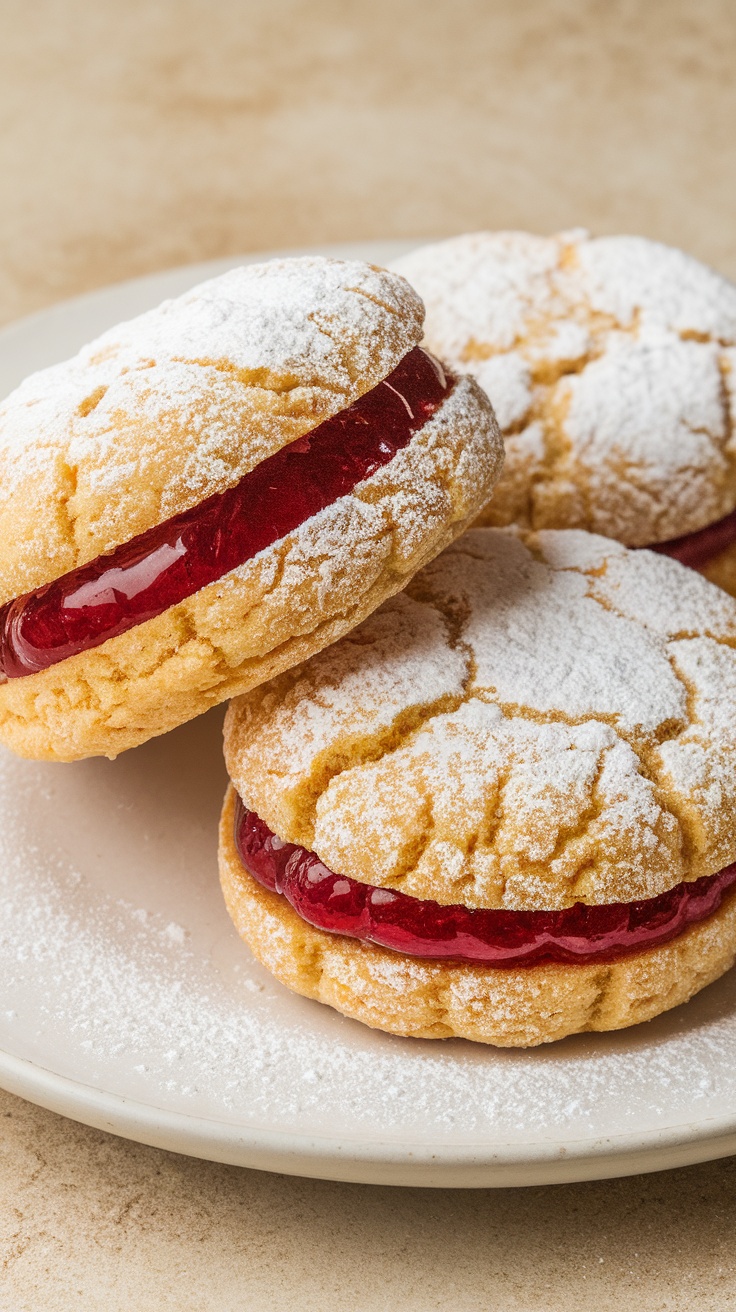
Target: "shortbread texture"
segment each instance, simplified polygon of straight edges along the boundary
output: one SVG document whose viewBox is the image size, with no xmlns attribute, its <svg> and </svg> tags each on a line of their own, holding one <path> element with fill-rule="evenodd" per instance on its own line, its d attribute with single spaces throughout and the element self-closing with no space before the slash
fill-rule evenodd
<svg viewBox="0 0 736 1312">
<path fill-rule="evenodd" d="M 225 752 L 230 777 L 247 807 L 257 812 L 280 838 L 314 850 L 330 869 L 369 884 L 402 890 L 413 897 L 475 908 L 548 909 L 649 899 L 684 881 L 715 873 L 736 860 L 736 601 L 674 560 L 582 532 L 474 529 L 422 570 L 405 589 L 338 644 L 232 704 L 225 722 Z"/>
<path fill-rule="evenodd" d="M 245 871 L 237 853 L 233 833 L 234 792 L 230 788 L 223 808 L 220 837 L 220 878 L 226 905 L 237 930 L 258 960 L 285 986 L 374 1028 L 412 1038 L 434 1039 L 458 1037 L 502 1047 L 528 1047 L 554 1041 L 573 1033 L 621 1029 L 650 1019 L 684 1002 L 732 967 L 736 953 L 736 896 L 732 892 L 713 916 L 691 927 L 672 942 L 609 964 L 571 965 L 551 964 L 505 969 L 411 958 L 372 944 L 318 930 L 301 919 L 284 898 L 263 888 Z"/>
<path fill-rule="evenodd" d="M 32 375 L 0 405 L 0 605 L 108 552 L 146 530 L 234 485 L 258 463 L 354 402 L 386 377 L 422 336 L 422 304 L 402 277 L 360 262 L 306 256 L 239 267 L 104 333 L 70 360 Z"/>
<path fill-rule="evenodd" d="M 638 236 L 592 238 L 582 230 L 545 238 L 521 232 L 479 232 L 418 249 L 395 263 L 426 303 L 426 343 L 454 368 L 472 373 L 491 396 L 505 440 L 507 455 L 503 478 L 481 521 L 500 526 L 514 523 L 535 529 L 582 528 L 637 546 L 661 542 L 698 529 L 730 513 L 736 505 L 736 439 L 734 429 L 736 374 L 736 286 L 683 252 Z"/>
<path fill-rule="evenodd" d="M 296 664 L 347 633 L 467 527 L 490 494 L 503 462 L 502 444 L 489 402 L 472 379 L 461 379 L 432 417 L 390 463 L 294 531 L 214 583 L 156 617 L 44 671 L 0 685 L 0 740 L 19 754 L 38 759 L 71 760 L 100 754 L 112 757 L 178 725 Z"/>
<path fill-rule="evenodd" d="M 422 303 L 402 277 L 358 262 L 307 257 L 238 268 L 104 335 L 72 360 L 29 378 L 0 410 L 0 442 L 8 471 L 0 491 L 0 601 L 24 594 L 235 484 L 266 457 L 349 405 L 388 376 L 422 335 Z M 489 401 L 474 380 L 464 376 L 452 387 L 435 413 L 389 463 L 292 532 L 214 583 L 156 617 L 50 668 L 0 685 L 0 740 L 20 754 L 38 759 L 71 760 L 96 755 L 115 756 L 296 664 L 349 631 L 466 528 L 490 496 L 503 462 L 502 441 Z"/>
</svg>

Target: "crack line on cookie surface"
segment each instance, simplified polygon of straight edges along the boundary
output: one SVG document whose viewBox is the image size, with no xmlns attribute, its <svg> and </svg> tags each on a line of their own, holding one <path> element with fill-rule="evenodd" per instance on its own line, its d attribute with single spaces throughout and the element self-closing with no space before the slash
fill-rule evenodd
<svg viewBox="0 0 736 1312">
<path fill-rule="evenodd" d="M 347 770 L 385 760 L 405 749 L 421 731 L 427 729 L 438 716 L 445 716 L 476 699 L 495 706 L 506 720 L 522 719 L 543 724 L 558 722 L 574 727 L 592 723 L 606 724 L 615 731 L 616 739 L 627 744 L 637 757 L 639 777 L 654 788 L 653 800 L 663 821 L 673 822 L 676 829 L 667 831 L 666 845 L 683 854 L 688 865 L 694 855 L 707 856 L 697 839 L 695 818 L 688 814 L 679 795 L 667 786 L 656 753 L 661 742 L 677 738 L 697 723 L 691 703 L 688 707 L 689 724 L 675 718 L 660 724 L 652 731 L 634 732 L 622 729 L 615 714 L 593 713 L 573 717 L 560 710 L 542 712 L 515 704 L 500 702 L 492 690 L 476 686 L 475 656 L 464 636 L 471 610 L 463 598 L 446 599 L 437 595 L 431 580 L 420 580 L 409 585 L 408 593 L 416 601 L 433 607 L 443 618 L 449 647 L 462 650 L 466 675 L 461 697 L 444 698 L 420 708 L 414 706 L 395 716 L 387 729 L 361 736 L 328 751 L 332 759 L 325 773 L 326 757 L 321 760 L 318 778 L 310 766 L 310 795 L 305 808 L 314 820 L 317 804 L 331 782 Z M 586 808 L 557 835 L 552 860 L 563 854 L 575 839 L 586 836 L 592 823 L 608 809 L 604 801 L 595 795 L 607 755 L 604 751 L 597 762 L 596 775 Z M 498 776 L 497 800 L 486 809 L 484 835 L 470 833 L 468 841 L 457 845 L 467 858 L 478 849 L 491 849 L 502 820 L 503 792 L 511 771 L 511 765 Z M 391 887 L 406 879 L 416 867 L 402 862 L 391 878 Z M 486 564 L 486 556 L 459 544 L 455 552 Z M 648 627 L 641 621 L 624 614 L 620 616 L 640 628 Z M 473 883 L 470 875 L 459 877 L 457 888 Z M 426 851 L 429 837 L 423 832 L 421 850 Z M 601 598 L 592 597 L 605 610 L 610 609 Z M 674 669 L 679 682 L 687 688 L 687 684 Z M 313 846 L 300 835 L 297 841 Z M 579 568 L 575 572 L 586 578 L 586 572 Z M 667 648 L 663 638 L 656 645 Z"/>
</svg>

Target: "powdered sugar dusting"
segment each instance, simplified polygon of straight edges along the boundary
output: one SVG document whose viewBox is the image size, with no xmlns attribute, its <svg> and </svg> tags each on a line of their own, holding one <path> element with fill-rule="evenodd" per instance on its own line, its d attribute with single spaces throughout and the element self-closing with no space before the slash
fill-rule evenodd
<svg viewBox="0 0 736 1312">
<path fill-rule="evenodd" d="M 343 749 L 347 741 L 390 728 L 398 714 L 410 703 L 432 704 L 444 697 L 461 697 L 468 673 L 467 661 L 462 652 L 449 648 L 441 615 L 399 593 L 361 626 L 358 636 L 347 635 L 344 647 L 332 658 L 333 649 L 327 648 L 315 681 L 307 673 L 296 679 L 288 674 L 249 709 L 258 719 L 278 706 L 282 732 L 269 753 L 269 765 L 287 788 L 290 777 L 296 782 L 316 758 Z M 417 648 L 427 654 L 417 663 L 414 650 L 407 651 L 402 638 L 407 629 L 414 634 Z M 354 649 L 357 664 L 353 670 L 345 658 Z M 248 718 L 242 728 L 247 733 Z"/>
<path fill-rule="evenodd" d="M 736 601 L 672 560 L 581 533 L 474 530 L 428 565 L 408 586 L 409 595 L 268 691 L 248 693 L 230 711 L 226 736 L 228 767 L 241 795 L 282 837 L 313 847 L 329 867 L 360 880 L 449 904 L 540 908 L 652 898 L 681 881 L 718 870 L 736 858 L 732 819 L 736 805 Z"/>
<path fill-rule="evenodd" d="M 435 413 L 392 460 L 289 534 L 192 598 L 188 603 L 200 633 L 206 631 L 207 608 L 229 591 L 240 592 L 244 584 L 268 597 L 271 622 L 258 630 L 258 652 L 296 633 L 313 631 L 316 621 L 350 609 L 384 569 L 401 578 L 407 577 L 480 508 L 491 492 L 502 463 L 502 443 L 487 400 L 470 379 L 461 379 L 449 392 Z"/>
<path fill-rule="evenodd" d="M 70 360 L 31 376 L 0 405 L 0 451 L 6 471 L 0 491 L 0 514 L 4 530 L 0 553 L 0 593 L 16 596 L 116 546 L 157 523 L 234 484 L 257 463 L 351 403 L 390 373 L 421 336 L 422 304 L 401 277 L 359 262 L 306 257 L 236 268 L 102 335 Z"/>
<path fill-rule="evenodd" d="M 426 300 L 426 343 L 456 367 L 471 371 L 488 391 L 507 440 L 507 465 L 486 521 L 495 524 L 515 522 L 538 528 L 582 527 L 640 546 L 697 529 L 730 512 L 736 504 L 736 462 L 732 438 L 734 405 L 728 394 L 736 329 L 736 287 L 681 251 L 638 237 L 591 238 L 581 231 L 543 238 L 521 233 L 477 233 L 420 249 L 395 263 Z"/>
<path fill-rule="evenodd" d="M 645 324 L 667 325 L 679 333 L 706 335 L 728 343 L 736 339 L 736 287 L 708 267 L 679 249 L 636 236 L 614 236 L 582 240 L 576 247 L 576 256 L 591 307 L 600 312 L 614 316 L 622 325 L 628 327 L 638 318 Z"/>
</svg>

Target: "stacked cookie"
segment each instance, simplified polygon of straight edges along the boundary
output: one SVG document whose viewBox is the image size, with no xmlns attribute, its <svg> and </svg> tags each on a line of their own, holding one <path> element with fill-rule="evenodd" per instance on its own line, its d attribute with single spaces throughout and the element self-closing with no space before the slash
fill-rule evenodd
<svg viewBox="0 0 736 1312">
<path fill-rule="evenodd" d="M 391 1033 L 522 1046 L 643 1021 L 685 1000 L 730 967 L 736 954 L 736 602 L 726 590 L 736 578 L 736 450 L 731 447 L 731 368 L 736 362 L 736 289 L 681 253 L 632 237 L 594 241 L 577 232 L 550 239 L 483 233 L 417 251 L 393 271 L 327 259 L 284 260 L 237 270 L 104 335 L 71 361 L 30 378 L 0 409 L 7 478 L 1 493 L 0 738 L 21 754 L 59 760 L 120 752 L 229 698 L 224 747 L 231 779 L 220 830 L 220 873 L 229 913 L 256 956 L 287 986 Z"/>
<path fill-rule="evenodd" d="M 222 886 L 234 922 L 259 959 L 287 985 L 380 1028 L 429 1038 L 455 1035 L 503 1045 L 531 1045 L 581 1030 L 612 1029 L 645 1020 L 689 997 L 732 965 L 736 948 L 736 844 L 732 822 L 736 807 L 736 602 L 678 563 L 581 532 L 473 529 L 416 576 L 407 589 L 335 646 L 231 704 L 225 726 L 226 761 L 233 786 L 224 807 L 220 840 Z"/>
</svg>

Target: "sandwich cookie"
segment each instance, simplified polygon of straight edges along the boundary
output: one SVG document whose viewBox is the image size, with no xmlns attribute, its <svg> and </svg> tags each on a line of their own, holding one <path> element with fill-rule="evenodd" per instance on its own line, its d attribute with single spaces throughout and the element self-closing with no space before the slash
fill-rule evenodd
<svg viewBox="0 0 736 1312">
<path fill-rule="evenodd" d="M 583 528 L 635 546 L 651 546 L 691 566 L 736 595 L 736 440 L 733 434 L 736 386 L 736 286 L 683 252 L 640 237 L 622 236 L 593 239 L 581 230 L 544 238 L 521 232 L 480 232 L 422 248 L 395 263 L 427 303 L 426 344 L 457 370 L 472 373 L 491 396 L 506 441 L 507 461 L 494 501 L 478 521 L 499 526 L 513 523 L 532 528 Z"/>
<path fill-rule="evenodd" d="M 219 836 L 221 883 L 233 922 L 258 959 L 285 985 L 368 1024 L 397 1034 L 428 1038 L 456 1036 L 503 1046 L 531 1046 L 580 1031 L 617 1029 L 649 1019 L 689 998 L 733 965 L 736 948 L 736 601 L 670 558 L 582 532 L 474 529 L 420 572 L 408 587 L 336 645 L 231 704 L 225 721 L 225 753 L 230 779 Z"/>
<path fill-rule="evenodd" d="M 101 336 L 73 359 L 32 376 L 0 406 L 0 443 L 4 472 L 0 495 L 0 739 L 23 756 L 62 760 L 118 754 L 303 660 L 352 628 L 465 528 L 490 495 L 502 462 L 502 445 L 490 405 L 473 379 L 455 377 L 421 347 L 423 305 L 402 277 L 359 262 L 303 257 L 238 268 Z"/>
</svg>

